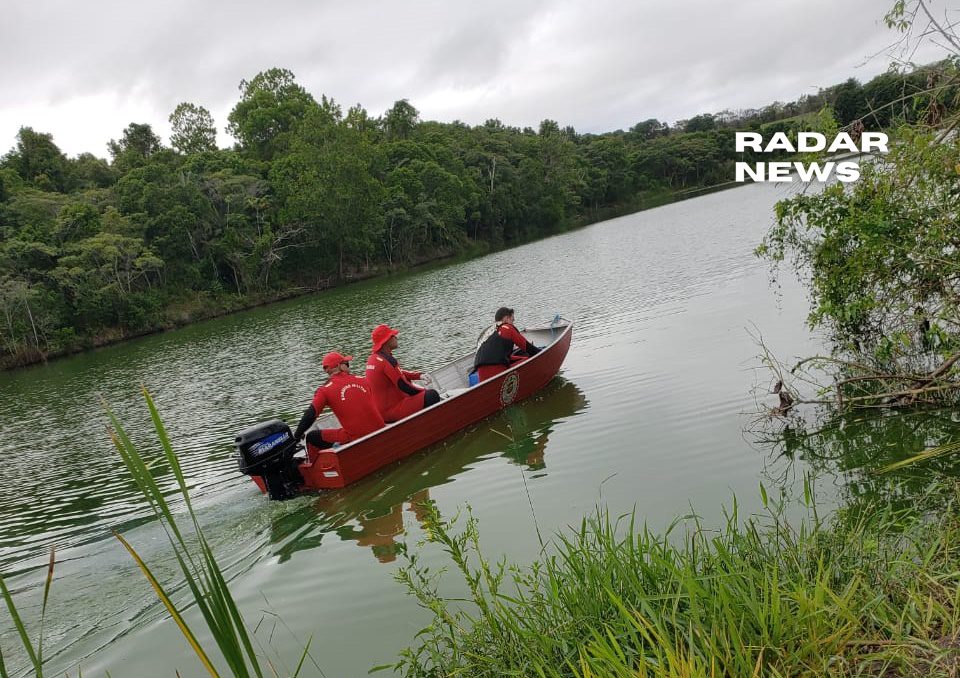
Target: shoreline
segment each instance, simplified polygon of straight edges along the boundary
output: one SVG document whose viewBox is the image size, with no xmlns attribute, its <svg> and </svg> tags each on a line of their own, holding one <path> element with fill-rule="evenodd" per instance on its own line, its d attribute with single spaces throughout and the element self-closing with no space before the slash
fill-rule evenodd
<svg viewBox="0 0 960 678">
<path fill-rule="evenodd" d="M 356 283 L 398 275 L 433 266 L 441 266 L 477 258 L 583 228 L 594 224 L 696 197 L 749 184 L 726 182 L 716 186 L 697 187 L 674 191 L 650 191 L 638 194 L 626 203 L 586 210 L 552 232 L 535 237 L 494 246 L 474 241 L 463 251 L 442 253 L 437 256 L 397 267 L 384 266 L 356 272 L 339 281 L 329 277 L 327 283 L 313 288 L 295 287 L 264 295 L 214 297 L 206 293 L 199 293 L 188 299 L 181 299 L 167 306 L 168 317 L 164 323 L 141 331 L 132 332 L 116 327 L 110 328 L 93 337 L 85 337 L 76 347 L 46 354 L 36 351 L 0 357 L 0 371 L 10 373 L 145 337 L 164 333 L 236 313 L 318 293 Z"/>
</svg>

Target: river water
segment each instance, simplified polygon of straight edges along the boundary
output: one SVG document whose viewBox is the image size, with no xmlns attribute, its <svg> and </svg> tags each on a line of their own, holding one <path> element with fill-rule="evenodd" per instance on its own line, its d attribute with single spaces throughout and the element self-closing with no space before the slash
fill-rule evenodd
<svg viewBox="0 0 960 678">
<path fill-rule="evenodd" d="M 863 472 L 877 444 L 906 454 L 958 431 L 953 416 L 942 415 L 931 429 L 864 418 L 852 420 L 830 442 L 831 460 L 805 454 L 802 445 L 761 444 L 745 433 L 760 401 L 772 405 L 753 334 L 785 358 L 810 353 L 819 344 L 805 327 L 807 302 L 802 288 L 787 275 L 771 287 L 768 265 L 751 254 L 771 222 L 773 205 L 789 193 L 781 185 L 755 184 L 633 214 L 482 258 L 333 290 L 0 376 L 0 567 L 35 632 L 46 557 L 55 543 L 58 560 L 44 633 L 51 674 L 82 670 L 84 676 L 203 675 L 201 667 L 110 530 L 122 531 L 164 582 L 176 580 L 165 537 L 129 481 L 105 430 L 104 402 L 115 410 L 151 458 L 159 454 L 139 385 L 154 395 L 188 478 L 204 529 L 231 580 L 231 587 L 265 651 L 281 666 L 295 664 L 306 638 L 313 636 L 307 675 L 358 676 L 395 658 L 427 618 L 392 576 L 402 564 L 401 544 L 413 550 L 422 537 L 420 501 L 432 498 L 447 517 L 468 503 L 479 520 L 483 544 L 490 554 L 529 562 L 540 549 L 536 530 L 547 536 L 590 515 L 598 504 L 661 528 L 692 510 L 715 522 L 735 495 L 745 513 L 759 506 L 758 484 L 793 487 L 812 466 L 821 475 L 820 492 L 825 502 L 844 490 L 873 491 Z M 371 328 L 382 321 L 401 328 L 398 358 L 408 368 L 433 368 L 468 351 L 500 305 L 516 306 L 519 325 L 540 323 L 559 313 L 576 322 L 572 347 L 560 377 L 542 393 L 348 489 L 271 504 L 237 470 L 230 445 L 235 431 L 278 415 L 294 424 L 321 378 L 320 356 L 333 348 L 366 358 Z M 9 665 L 24 666 L 6 610 L 0 611 L 0 644 Z M 426 562 L 440 567 L 443 555 L 427 548 Z M 173 487 L 169 472 L 156 470 L 161 483 Z"/>
</svg>

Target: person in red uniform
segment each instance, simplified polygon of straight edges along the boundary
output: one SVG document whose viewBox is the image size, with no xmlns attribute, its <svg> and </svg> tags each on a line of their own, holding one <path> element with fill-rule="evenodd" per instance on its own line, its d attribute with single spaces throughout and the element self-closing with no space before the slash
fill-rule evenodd
<svg viewBox="0 0 960 678">
<path fill-rule="evenodd" d="M 335 352 L 325 354 L 321 365 L 330 379 L 317 389 L 311 403 L 303 414 L 294 435 L 296 440 L 300 441 L 325 407 L 329 406 L 343 427 L 314 430 L 306 434 L 306 443 L 320 449 L 331 448 L 335 443 L 344 444 L 382 428 L 385 423 L 376 406 L 370 386 L 365 380 L 349 373 L 349 362 L 352 357 Z"/>
<path fill-rule="evenodd" d="M 398 344 L 397 336 L 399 331 L 381 323 L 370 333 L 374 349 L 367 361 L 365 378 L 371 386 L 378 409 L 386 422 L 395 422 L 436 403 L 441 399 L 435 389 L 423 389 L 412 384 L 412 380 L 418 380 L 423 377 L 422 373 L 401 369 L 393 353 Z"/>
<path fill-rule="evenodd" d="M 475 356 L 474 367 L 480 381 L 488 379 L 508 369 L 512 366 L 535 355 L 540 352 L 540 348 L 527 341 L 514 325 L 514 309 L 505 307 L 501 307 L 495 314 L 496 330 L 480 345 Z"/>
</svg>

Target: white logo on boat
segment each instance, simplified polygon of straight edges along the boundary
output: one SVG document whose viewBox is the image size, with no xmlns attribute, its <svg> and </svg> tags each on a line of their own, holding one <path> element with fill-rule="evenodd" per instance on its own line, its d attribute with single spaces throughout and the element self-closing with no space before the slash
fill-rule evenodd
<svg viewBox="0 0 960 678">
<path fill-rule="evenodd" d="M 502 384 L 500 394 L 500 398 L 502 406 L 507 406 L 513 402 L 517 394 L 519 387 L 519 374 L 515 372 L 507 377 Z"/>
</svg>

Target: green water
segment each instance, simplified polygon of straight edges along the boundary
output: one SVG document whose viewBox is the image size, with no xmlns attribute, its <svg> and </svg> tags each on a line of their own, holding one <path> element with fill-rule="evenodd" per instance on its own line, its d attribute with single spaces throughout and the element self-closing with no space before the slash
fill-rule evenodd
<svg viewBox="0 0 960 678">
<path fill-rule="evenodd" d="M 924 483 L 923 473 L 879 481 L 865 470 L 956 435 L 958 426 L 949 412 L 902 418 L 850 418 L 814 439 L 787 436 L 765 442 L 743 431 L 754 420 L 758 400 L 772 404 L 750 332 L 758 332 L 783 357 L 807 354 L 819 346 L 804 325 L 807 303 L 802 289 L 789 279 L 772 289 L 767 265 L 751 255 L 785 189 L 760 183 L 638 213 L 476 260 L 335 290 L 0 376 L 0 565 L 35 628 L 43 564 L 52 543 L 59 557 L 46 631 L 51 673 L 82 669 L 84 676 L 202 675 L 201 668 L 109 530 L 122 530 L 163 579 L 174 574 L 162 533 L 125 477 L 105 431 L 101 398 L 112 405 L 144 446 L 154 444 L 138 385 L 151 389 L 181 457 L 207 534 L 232 579 L 232 589 L 261 641 L 281 661 L 294 662 L 307 637 L 313 635 L 312 654 L 326 676 L 360 676 L 410 643 L 426 617 L 393 579 L 402 543 L 414 549 L 421 536 L 419 502 L 431 498 L 447 516 L 468 502 L 479 519 L 486 549 L 524 561 L 540 552 L 538 537 L 577 523 L 599 503 L 662 527 L 693 508 L 710 521 L 737 495 L 743 511 L 758 507 L 758 483 L 794 489 L 808 469 L 821 474 L 819 490 L 827 504 L 837 496 L 885 491 L 900 497 Z M 537 323 L 560 313 L 576 322 L 572 347 L 559 379 L 536 396 L 346 490 L 270 504 L 236 468 L 230 444 L 235 431 L 277 415 L 294 423 L 320 381 L 319 357 L 331 349 L 367 356 L 370 329 L 382 321 L 401 328 L 398 358 L 408 368 L 433 368 L 467 351 L 501 304 L 518 308 L 518 324 Z M 0 610 L 0 644 L 14 666 L 24 665 L 5 612 Z M 427 561 L 443 563 L 440 553 L 426 551 Z M 940 461 L 938 469 L 953 472 L 951 461 Z"/>
</svg>

